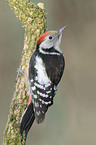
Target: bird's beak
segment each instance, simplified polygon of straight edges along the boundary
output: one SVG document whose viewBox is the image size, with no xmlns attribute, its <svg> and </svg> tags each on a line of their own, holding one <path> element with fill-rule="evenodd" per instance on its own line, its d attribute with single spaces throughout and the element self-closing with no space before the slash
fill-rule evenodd
<svg viewBox="0 0 96 145">
<path fill-rule="evenodd" d="M 62 34 L 63 30 L 68 26 L 66 25 L 58 31 L 58 37 Z"/>
</svg>

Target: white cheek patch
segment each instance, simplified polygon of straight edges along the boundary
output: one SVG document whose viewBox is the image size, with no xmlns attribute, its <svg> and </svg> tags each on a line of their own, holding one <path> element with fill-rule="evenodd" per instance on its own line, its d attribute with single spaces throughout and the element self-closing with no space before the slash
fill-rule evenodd
<svg viewBox="0 0 96 145">
<path fill-rule="evenodd" d="M 42 48 L 46 49 L 47 48 L 45 47 L 50 48 L 53 46 L 53 42 L 50 42 L 49 37 L 49 35 L 47 39 L 47 36 L 44 41 L 40 44 L 40 48 Z"/>
<path fill-rule="evenodd" d="M 38 81 L 40 84 L 46 84 L 44 85 L 49 84 L 51 83 L 50 80 L 47 75 L 44 64 L 41 58 L 37 56 L 36 57 L 36 63 L 35 67 L 37 71 L 37 75 Z"/>
<path fill-rule="evenodd" d="M 47 55 L 60 55 L 60 53 L 62 53 L 61 49 L 60 49 L 60 43 L 61 43 L 62 34 L 60 35 L 59 39 L 57 39 L 57 37 L 56 37 L 57 35 L 56 36 L 54 35 L 54 37 L 53 40 L 50 41 L 49 39 L 49 36 L 44 39 L 44 41 L 40 44 L 40 46 L 39 46 L 39 52 Z M 43 49 L 45 49 L 46 50 L 46 47 L 47 49 L 50 49 L 51 47 L 54 47 L 58 52 L 53 51 L 55 52 L 45 51 Z M 59 52 L 61 52 L 59 53 Z M 43 48 L 43 49 L 42 48 Z"/>
</svg>

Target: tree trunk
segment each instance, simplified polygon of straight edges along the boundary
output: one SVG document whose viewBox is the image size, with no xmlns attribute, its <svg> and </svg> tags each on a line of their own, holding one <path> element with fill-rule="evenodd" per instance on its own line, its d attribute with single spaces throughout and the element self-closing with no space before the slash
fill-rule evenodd
<svg viewBox="0 0 96 145">
<path fill-rule="evenodd" d="M 16 16 L 22 23 L 25 28 L 24 49 L 23 47 L 23 49 L 21 63 L 19 67 L 23 72 L 25 72 L 28 66 L 30 58 L 36 46 L 36 42 L 38 37 L 45 31 L 46 27 L 46 19 L 45 14 L 44 5 L 40 3 L 37 5 L 34 4 L 25 0 L 8 0 L 8 2 L 10 6 L 16 15 Z M 23 113 L 28 103 L 28 99 L 26 86 L 24 82 L 24 78 L 22 74 L 21 74 L 17 81 L 13 97 L 10 107 L 9 116 L 8 114 L 8 119 L 4 133 L 3 145 L 25 145 L 25 132 L 23 135 L 23 140 L 21 140 L 20 131 L 20 120 Z"/>
</svg>

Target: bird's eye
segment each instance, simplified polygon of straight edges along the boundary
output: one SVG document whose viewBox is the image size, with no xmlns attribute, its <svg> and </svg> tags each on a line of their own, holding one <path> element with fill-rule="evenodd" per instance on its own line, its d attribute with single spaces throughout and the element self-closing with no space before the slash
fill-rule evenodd
<svg viewBox="0 0 96 145">
<path fill-rule="evenodd" d="M 49 39 L 52 39 L 52 36 L 49 36 Z"/>
</svg>

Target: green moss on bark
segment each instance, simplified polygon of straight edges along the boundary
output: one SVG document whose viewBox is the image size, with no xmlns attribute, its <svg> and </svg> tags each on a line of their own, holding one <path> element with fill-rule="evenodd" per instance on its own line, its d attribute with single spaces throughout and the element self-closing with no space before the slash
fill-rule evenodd
<svg viewBox="0 0 96 145">
<path fill-rule="evenodd" d="M 39 6 L 25 0 L 7 0 L 8 3 L 16 15 L 16 16 L 22 23 L 25 28 L 24 44 L 24 48 L 23 49 L 21 63 L 19 67 L 23 72 L 25 72 L 27 68 L 30 58 L 36 46 L 36 42 L 38 37 L 45 31 L 46 27 L 46 23 L 45 10 L 43 9 Z M 16 85 L 14 92 L 13 98 L 10 106 L 10 110 L 9 112 L 8 119 L 4 133 L 3 145 L 24 145 L 25 143 L 25 134 L 23 134 L 23 139 L 21 142 L 20 129 L 20 121 L 22 114 L 24 111 L 27 105 L 28 101 L 27 90 L 24 82 L 24 78 L 22 74 L 18 79 Z"/>
</svg>

